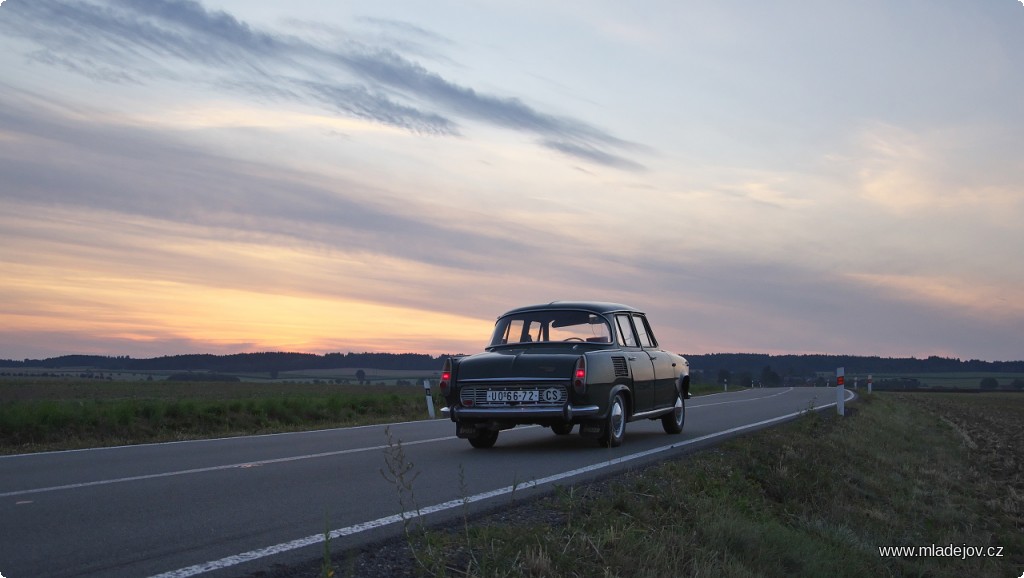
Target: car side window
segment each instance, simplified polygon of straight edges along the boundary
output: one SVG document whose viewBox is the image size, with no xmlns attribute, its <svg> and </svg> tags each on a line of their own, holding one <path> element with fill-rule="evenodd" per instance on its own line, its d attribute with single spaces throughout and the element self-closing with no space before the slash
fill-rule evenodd
<svg viewBox="0 0 1024 578">
<path fill-rule="evenodd" d="M 540 321 L 532 321 L 528 323 L 526 330 L 523 335 L 522 341 L 527 342 L 533 341 L 535 342 L 546 341 L 546 324 Z"/>
<path fill-rule="evenodd" d="M 517 341 L 522 333 L 522 320 L 512 320 L 506 327 L 501 340 L 501 344 L 508 343 L 510 340 Z"/>
<path fill-rule="evenodd" d="M 633 318 L 634 323 L 639 339 L 640 344 L 644 347 L 651 348 L 656 346 L 645 317 L 636 314 Z"/>
<path fill-rule="evenodd" d="M 619 344 L 626 347 L 637 347 L 637 343 L 629 319 L 629 315 L 616 315 L 616 322 L 619 332 Z"/>
</svg>

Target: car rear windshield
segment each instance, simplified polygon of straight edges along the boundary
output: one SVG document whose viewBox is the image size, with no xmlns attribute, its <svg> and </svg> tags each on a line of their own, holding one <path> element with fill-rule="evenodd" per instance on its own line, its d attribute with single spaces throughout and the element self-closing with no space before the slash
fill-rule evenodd
<svg viewBox="0 0 1024 578">
<path fill-rule="evenodd" d="M 545 342 L 574 342 L 611 343 L 611 332 L 608 324 L 603 317 L 586 311 L 570 310 L 544 310 L 518 313 L 503 316 L 498 320 L 490 345 L 494 346 L 511 344 Z"/>
</svg>

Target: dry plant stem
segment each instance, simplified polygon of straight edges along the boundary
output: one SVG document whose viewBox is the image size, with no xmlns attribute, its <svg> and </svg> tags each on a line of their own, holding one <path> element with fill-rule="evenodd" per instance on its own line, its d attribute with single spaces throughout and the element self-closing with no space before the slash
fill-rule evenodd
<svg viewBox="0 0 1024 578">
<path fill-rule="evenodd" d="M 401 441 L 393 436 L 389 427 L 385 427 L 386 445 L 384 452 L 386 470 L 380 470 L 382 477 L 396 489 L 403 525 L 403 530 L 411 553 L 418 566 L 432 576 L 436 576 L 428 562 L 433 550 L 427 537 L 423 519 L 415 497 L 414 483 L 420 472 L 415 470 L 415 466 L 407 457 Z M 417 547 L 417 543 L 423 543 L 424 552 Z"/>
</svg>

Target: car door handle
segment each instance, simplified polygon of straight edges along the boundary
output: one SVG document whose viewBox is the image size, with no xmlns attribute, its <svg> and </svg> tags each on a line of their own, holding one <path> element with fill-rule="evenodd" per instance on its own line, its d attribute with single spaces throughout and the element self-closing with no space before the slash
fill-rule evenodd
<svg viewBox="0 0 1024 578">
<path fill-rule="evenodd" d="M 634 356 L 629 356 L 628 359 L 630 361 L 635 361 L 636 359 L 636 357 Z"/>
</svg>

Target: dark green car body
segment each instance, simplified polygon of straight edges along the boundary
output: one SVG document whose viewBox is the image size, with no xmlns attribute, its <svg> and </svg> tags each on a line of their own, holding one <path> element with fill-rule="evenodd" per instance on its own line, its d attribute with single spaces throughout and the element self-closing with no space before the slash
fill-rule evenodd
<svg viewBox="0 0 1024 578">
<path fill-rule="evenodd" d="M 642 419 L 661 419 L 666 433 L 680 433 L 685 419 L 685 401 L 689 396 L 689 365 L 683 357 L 660 348 L 644 313 L 626 305 L 598 302 L 556 302 L 513 309 L 498 318 L 490 345 L 480 354 L 446 359 L 440 387 L 448 406 L 441 410 L 455 422 L 457 435 L 479 448 L 493 447 L 499 431 L 524 424 L 537 424 L 551 428 L 556 434 L 565 435 L 578 425 L 581 435 L 595 438 L 604 446 L 618 446 L 622 441 L 626 422 Z"/>
</svg>

